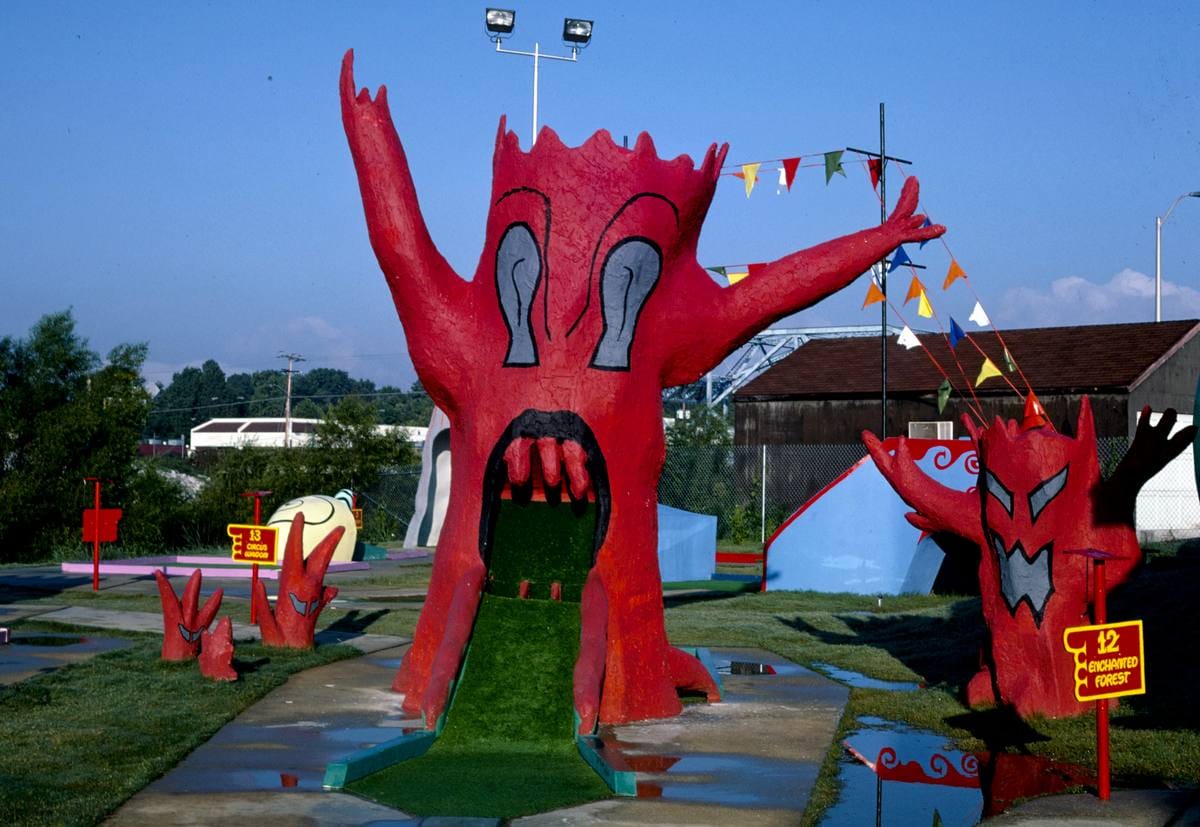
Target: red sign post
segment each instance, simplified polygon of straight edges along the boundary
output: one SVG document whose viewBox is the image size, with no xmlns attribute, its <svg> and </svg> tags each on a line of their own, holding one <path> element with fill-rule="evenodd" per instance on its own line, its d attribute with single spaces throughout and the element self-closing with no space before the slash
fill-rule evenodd
<svg viewBox="0 0 1200 827">
<path fill-rule="evenodd" d="M 1106 622 L 1106 588 L 1105 561 L 1116 556 L 1098 549 L 1079 549 L 1064 552 L 1092 559 L 1094 576 L 1093 625 L 1067 628 L 1063 635 L 1064 647 L 1074 656 L 1073 675 L 1075 698 L 1081 701 L 1096 700 L 1097 760 L 1098 797 L 1105 801 L 1110 800 L 1111 784 L 1109 741 L 1108 698 L 1145 693 L 1144 655 L 1142 622 L 1138 620 L 1110 624 Z"/>
<path fill-rule="evenodd" d="M 94 501 L 93 508 L 82 511 L 82 541 L 93 545 L 93 590 L 98 591 L 100 547 L 101 542 L 115 542 L 117 538 L 117 526 L 122 514 L 122 509 L 105 509 L 101 507 L 101 482 L 99 478 L 89 477 L 84 482 L 92 482 L 94 487 Z"/>
<path fill-rule="evenodd" d="M 250 497 L 254 498 L 253 523 L 255 527 L 261 526 L 261 501 L 263 497 L 268 496 L 274 492 L 263 490 L 241 492 L 242 497 Z M 258 563 L 254 562 L 252 566 L 251 593 L 251 623 L 256 623 L 256 602 L 254 598 L 259 577 Z M 241 526 L 230 526 L 229 529 L 243 527 Z M 236 553 L 236 539 L 235 541 L 235 555 Z M 274 546 L 274 540 L 271 545 Z"/>
</svg>

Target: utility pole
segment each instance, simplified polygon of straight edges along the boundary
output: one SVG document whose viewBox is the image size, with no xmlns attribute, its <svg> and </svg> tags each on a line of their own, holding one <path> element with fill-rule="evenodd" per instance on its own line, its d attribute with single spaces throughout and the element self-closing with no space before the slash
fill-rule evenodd
<svg viewBox="0 0 1200 827">
<path fill-rule="evenodd" d="M 285 420 L 284 437 L 284 448 L 290 448 L 291 424 L 291 407 L 292 375 L 300 371 L 293 369 L 294 363 L 305 361 L 302 355 L 295 353 L 280 353 L 277 358 L 288 359 L 288 367 L 282 371 L 287 375 L 286 383 L 284 416 Z"/>
</svg>

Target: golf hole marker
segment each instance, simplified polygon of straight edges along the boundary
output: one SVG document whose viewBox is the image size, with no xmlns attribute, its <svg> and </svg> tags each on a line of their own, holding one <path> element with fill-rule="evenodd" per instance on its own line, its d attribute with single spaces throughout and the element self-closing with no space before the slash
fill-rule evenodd
<svg viewBox="0 0 1200 827">
<path fill-rule="evenodd" d="M 229 524 L 226 531 L 231 540 L 231 557 L 234 562 L 271 565 L 278 565 L 277 554 L 277 541 L 278 529 L 271 527 L 237 524 Z"/>
<path fill-rule="evenodd" d="M 1064 646 L 1074 657 L 1074 692 L 1077 700 L 1084 702 L 1145 693 L 1145 670 L 1142 620 L 1066 628 L 1063 635 Z"/>
</svg>

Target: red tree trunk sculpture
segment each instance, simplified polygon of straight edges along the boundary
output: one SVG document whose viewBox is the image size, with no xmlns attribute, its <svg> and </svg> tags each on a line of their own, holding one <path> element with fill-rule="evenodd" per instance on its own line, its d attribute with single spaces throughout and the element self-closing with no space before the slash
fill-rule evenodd
<svg viewBox="0 0 1200 827">
<path fill-rule="evenodd" d="M 197 608 L 202 579 L 201 571 L 197 568 L 188 579 L 181 603 L 167 577 L 158 569 L 154 573 L 159 591 L 164 623 L 164 634 L 161 659 L 178 661 L 196 658 L 201 645 L 201 635 L 208 627 L 219 610 L 223 595 L 223 589 L 216 589 L 198 612 Z"/>
</svg>

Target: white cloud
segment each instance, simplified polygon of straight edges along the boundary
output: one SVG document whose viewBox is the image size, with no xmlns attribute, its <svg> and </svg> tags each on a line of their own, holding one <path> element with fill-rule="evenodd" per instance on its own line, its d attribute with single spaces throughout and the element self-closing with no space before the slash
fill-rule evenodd
<svg viewBox="0 0 1200 827">
<path fill-rule="evenodd" d="M 1154 277 L 1126 267 L 1102 284 L 1077 276 L 1069 276 L 1053 280 L 1047 288 L 1016 287 L 1006 290 L 1001 300 L 1002 316 L 1006 327 L 1016 327 L 1144 321 L 1154 320 Z M 1162 291 L 1163 317 L 1167 319 L 1200 317 L 1200 291 L 1164 279 Z"/>
</svg>

